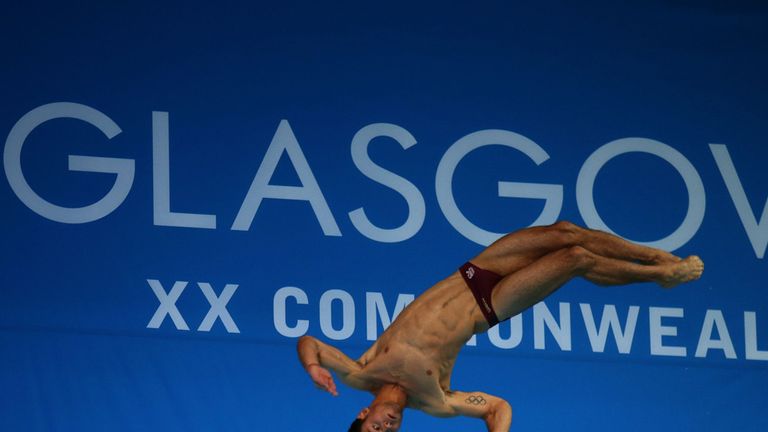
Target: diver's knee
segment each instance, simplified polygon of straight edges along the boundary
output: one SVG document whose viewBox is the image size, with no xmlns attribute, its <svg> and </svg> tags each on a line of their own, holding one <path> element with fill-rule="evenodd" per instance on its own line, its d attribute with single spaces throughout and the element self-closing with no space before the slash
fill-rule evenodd
<svg viewBox="0 0 768 432">
<path fill-rule="evenodd" d="M 555 238 L 558 244 L 562 245 L 562 247 L 566 247 L 574 245 L 579 245 L 581 242 L 581 237 L 584 231 L 584 229 L 575 224 L 568 221 L 559 221 L 547 227 L 547 234 L 550 236 Z"/>
<path fill-rule="evenodd" d="M 596 262 L 594 254 L 585 248 L 578 245 L 574 245 L 562 250 L 564 260 L 567 266 L 568 266 L 577 274 L 582 274 L 590 270 Z"/>
</svg>

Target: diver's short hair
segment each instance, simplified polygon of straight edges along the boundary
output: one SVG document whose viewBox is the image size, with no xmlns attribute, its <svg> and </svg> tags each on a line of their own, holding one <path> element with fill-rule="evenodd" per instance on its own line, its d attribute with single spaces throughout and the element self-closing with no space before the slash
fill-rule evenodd
<svg viewBox="0 0 768 432">
<path fill-rule="evenodd" d="M 353 421 L 348 430 L 348 432 L 361 432 L 362 428 L 363 420 L 358 418 Z"/>
</svg>

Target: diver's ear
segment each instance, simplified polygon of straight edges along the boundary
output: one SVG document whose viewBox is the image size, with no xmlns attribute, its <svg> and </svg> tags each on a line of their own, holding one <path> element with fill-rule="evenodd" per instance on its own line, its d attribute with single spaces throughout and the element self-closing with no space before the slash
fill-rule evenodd
<svg viewBox="0 0 768 432">
<path fill-rule="evenodd" d="M 367 407 L 362 410 L 361 411 L 356 418 L 362 420 L 364 420 L 368 415 L 370 411 L 370 409 L 371 408 Z"/>
</svg>

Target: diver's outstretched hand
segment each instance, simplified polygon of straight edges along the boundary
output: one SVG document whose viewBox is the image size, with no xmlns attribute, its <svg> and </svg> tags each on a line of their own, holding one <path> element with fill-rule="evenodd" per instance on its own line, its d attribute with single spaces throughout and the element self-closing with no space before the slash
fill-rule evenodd
<svg viewBox="0 0 768 432">
<path fill-rule="evenodd" d="M 306 370 L 317 387 L 328 392 L 334 396 L 338 396 L 336 385 L 330 372 L 325 368 L 317 364 L 311 364 Z"/>
</svg>

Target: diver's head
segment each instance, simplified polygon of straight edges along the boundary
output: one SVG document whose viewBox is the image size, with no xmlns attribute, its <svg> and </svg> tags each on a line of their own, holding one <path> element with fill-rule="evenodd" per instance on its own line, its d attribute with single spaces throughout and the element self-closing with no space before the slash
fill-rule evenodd
<svg viewBox="0 0 768 432">
<path fill-rule="evenodd" d="M 396 403 L 390 402 L 379 402 L 365 408 L 360 412 L 355 420 L 350 427 L 349 432 L 396 432 L 400 429 L 403 413 L 403 408 Z"/>
</svg>

